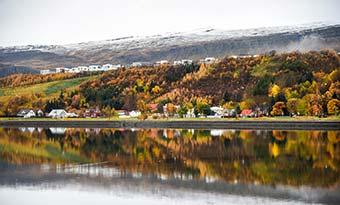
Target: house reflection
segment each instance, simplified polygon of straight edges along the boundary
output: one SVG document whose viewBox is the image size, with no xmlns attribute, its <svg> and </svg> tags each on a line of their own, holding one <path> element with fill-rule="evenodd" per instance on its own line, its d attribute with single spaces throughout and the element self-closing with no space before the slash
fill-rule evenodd
<svg viewBox="0 0 340 205">
<path fill-rule="evenodd" d="M 56 135 L 65 134 L 67 128 L 57 127 L 52 127 L 48 129 L 50 130 L 52 134 L 58 134 Z"/>
</svg>

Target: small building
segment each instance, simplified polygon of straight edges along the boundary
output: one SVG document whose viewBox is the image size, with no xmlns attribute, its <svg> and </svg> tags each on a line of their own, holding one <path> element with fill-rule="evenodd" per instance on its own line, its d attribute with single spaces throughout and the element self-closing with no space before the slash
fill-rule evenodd
<svg viewBox="0 0 340 205">
<path fill-rule="evenodd" d="M 49 70 L 50 74 L 54 74 L 57 73 L 57 69 L 55 68 Z"/>
<path fill-rule="evenodd" d="M 225 109 L 224 112 L 223 116 L 224 118 L 235 117 L 237 116 L 237 112 L 236 109 Z"/>
<path fill-rule="evenodd" d="M 157 61 L 155 64 L 156 66 L 165 65 L 169 65 L 169 61 L 167 60 L 159 60 L 161 61 Z"/>
<path fill-rule="evenodd" d="M 80 72 L 78 68 L 79 67 L 71 67 L 73 68 L 69 69 L 68 73 L 79 73 Z"/>
<path fill-rule="evenodd" d="M 40 70 L 40 74 L 43 75 L 51 74 L 50 70 L 48 69 L 43 69 L 45 70 Z"/>
<path fill-rule="evenodd" d="M 208 64 L 215 63 L 216 62 L 216 58 L 212 57 L 207 57 L 204 59 L 204 63 Z"/>
<path fill-rule="evenodd" d="M 173 65 L 182 65 L 182 63 L 179 59 L 179 61 L 174 61 Z"/>
<path fill-rule="evenodd" d="M 124 110 L 117 110 L 116 112 L 119 118 L 129 118 L 130 116 L 128 111 Z"/>
<path fill-rule="evenodd" d="M 120 64 L 117 64 L 112 66 L 112 70 L 116 70 L 121 68 L 124 67 Z"/>
<path fill-rule="evenodd" d="M 152 103 L 151 104 L 147 104 L 148 109 L 152 112 L 157 112 L 158 108 L 158 104 Z"/>
<path fill-rule="evenodd" d="M 89 70 L 89 67 L 85 66 L 79 66 L 75 68 L 77 73 L 86 72 L 90 71 Z"/>
<path fill-rule="evenodd" d="M 56 73 L 65 73 L 68 68 L 60 67 L 56 68 L 55 69 Z"/>
<path fill-rule="evenodd" d="M 31 113 L 33 112 L 35 114 L 33 110 L 31 109 L 21 109 L 17 114 L 18 117 L 23 117 L 29 113 L 33 114 Z"/>
<path fill-rule="evenodd" d="M 90 65 L 89 67 L 89 71 L 94 72 L 98 71 L 102 71 L 102 69 L 100 65 Z"/>
<path fill-rule="evenodd" d="M 87 109 L 83 115 L 84 117 L 89 118 L 97 118 L 101 116 L 101 113 L 99 109 Z"/>
<path fill-rule="evenodd" d="M 241 54 L 237 57 L 242 58 L 251 58 L 253 56 L 251 55 L 245 54 Z"/>
<path fill-rule="evenodd" d="M 187 113 L 183 116 L 186 118 L 195 118 L 196 116 L 194 110 L 194 108 L 190 109 L 188 109 Z"/>
<path fill-rule="evenodd" d="M 36 113 L 37 117 L 43 117 L 44 116 L 44 112 L 43 111 L 39 109 Z"/>
<path fill-rule="evenodd" d="M 79 117 L 79 115 L 75 113 L 70 112 L 68 113 L 67 113 L 66 117 L 70 118 L 74 118 Z"/>
<path fill-rule="evenodd" d="M 212 112 L 213 111 L 215 114 L 222 115 L 224 114 L 224 109 L 225 108 L 214 106 L 210 108 Z"/>
<path fill-rule="evenodd" d="M 67 117 L 67 113 L 68 114 L 64 109 L 54 109 L 46 116 L 54 118 L 63 118 Z"/>
<path fill-rule="evenodd" d="M 107 64 L 103 65 L 101 69 L 104 71 L 115 70 L 116 70 L 122 67 L 121 64 L 114 65 L 110 64 Z"/>
<path fill-rule="evenodd" d="M 181 59 L 183 60 L 175 61 L 174 61 L 173 65 L 189 65 L 193 63 L 193 60 L 187 59 Z"/>
<path fill-rule="evenodd" d="M 22 117 L 27 118 L 36 117 L 36 115 L 34 111 L 32 110 L 30 110 L 27 114 Z"/>
<path fill-rule="evenodd" d="M 135 118 L 139 117 L 141 114 L 141 112 L 140 111 L 136 111 L 132 110 L 134 111 L 129 112 L 129 116 Z"/>
<path fill-rule="evenodd" d="M 253 115 L 253 111 L 250 109 L 244 109 L 243 111 L 242 109 L 241 116 L 242 117 L 252 117 Z"/>
<path fill-rule="evenodd" d="M 103 66 L 102 64 L 101 70 L 106 71 L 113 70 L 113 65 L 111 64 L 104 64 Z"/>
<path fill-rule="evenodd" d="M 153 65 L 149 62 L 133 62 L 130 67 L 138 67 L 149 66 Z"/>
</svg>

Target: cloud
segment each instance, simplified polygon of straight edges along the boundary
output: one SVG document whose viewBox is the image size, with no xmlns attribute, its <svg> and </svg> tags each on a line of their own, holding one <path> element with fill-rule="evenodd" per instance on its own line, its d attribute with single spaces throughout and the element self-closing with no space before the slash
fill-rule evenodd
<svg viewBox="0 0 340 205">
<path fill-rule="evenodd" d="M 324 40 L 320 36 L 316 35 L 308 35 L 310 36 L 305 36 L 300 40 L 296 42 L 293 42 L 287 45 L 288 46 L 279 50 L 281 52 L 285 52 L 298 51 L 305 52 L 313 50 L 321 50 L 325 48 L 326 48 L 326 44 Z"/>
</svg>

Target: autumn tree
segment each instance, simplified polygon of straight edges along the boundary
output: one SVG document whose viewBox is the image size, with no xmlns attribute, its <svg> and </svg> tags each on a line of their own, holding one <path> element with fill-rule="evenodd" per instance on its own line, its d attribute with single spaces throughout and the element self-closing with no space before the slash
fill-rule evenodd
<svg viewBox="0 0 340 205">
<path fill-rule="evenodd" d="M 327 108 L 328 114 L 333 115 L 338 115 L 340 112 L 340 100 L 336 99 L 334 99 L 330 100 L 327 104 Z"/>
<path fill-rule="evenodd" d="M 287 102 L 287 109 L 289 113 L 293 114 L 297 114 L 298 112 L 297 108 L 298 106 L 298 99 L 296 98 L 290 98 Z"/>
<path fill-rule="evenodd" d="M 284 102 L 276 102 L 273 107 L 271 113 L 271 115 L 276 116 L 282 116 L 286 113 L 285 112 L 286 107 Z"/>
<path fill-rule="evenodd" d="M 185 117 L 183 116 L 187 114 L 188 110 L 188 108 L 186 107 L 187 106 L 181 105 L 177 112 L 181 118 Z"/>
<path fill-rule="evenodd" d="M 166 112 L 167 112 L 169 116 L 173 116 L 176 112 L 176 108 L 174 104 L 173 103 L 170 103 L 166 104 Z"/>
<path fill-rule="evenodd" d="M 102 110 L 104 114 L 104 115 L 110 119 L 111 119 L 111 117 L 117 116 L 116 110 L 115 109 L 108 106 L 107 106 Z"/>
<path fill-rule="evenodd" d="M 267 94 L 271 97 L 276 98 L 279 94 L 281 91 L 281 89 L 278 85 L 274 84 L 269 88 L 269 94 Z"/>
</svg>

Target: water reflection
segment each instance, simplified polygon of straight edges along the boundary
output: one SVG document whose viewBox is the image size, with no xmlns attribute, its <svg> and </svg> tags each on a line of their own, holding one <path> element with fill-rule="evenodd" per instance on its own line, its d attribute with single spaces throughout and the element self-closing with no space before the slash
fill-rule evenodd
<svg viewBox="0 0 340 205">
<path fill-rule="evenodd" d="M 336 131 L 297 131 L 231 130 L 187 130 L 165 129 L 143 129 L 135 130 L 113 129 L 51 128 L 47 129 L 37 128 L 0 128 L 0 140 L 1 174 L 0 181 L 1 185 L 26 184 L 37 183 L 56 180 L 60 183 L 65 184 L 65 179 L 81 180 L 81 184 L 90 181 L 98 186 L 117 184 L 117 180 L 125 187 L 143 181 L 143 186 L 166 185 L 175 188 L 181 188 L 228 194 L 246 195 L 294 199 L 310 202 L 333 202 L 339 200 L 340 133 Z M 95 178 L 94 182 L 89 179 Z"/>
</svg>

